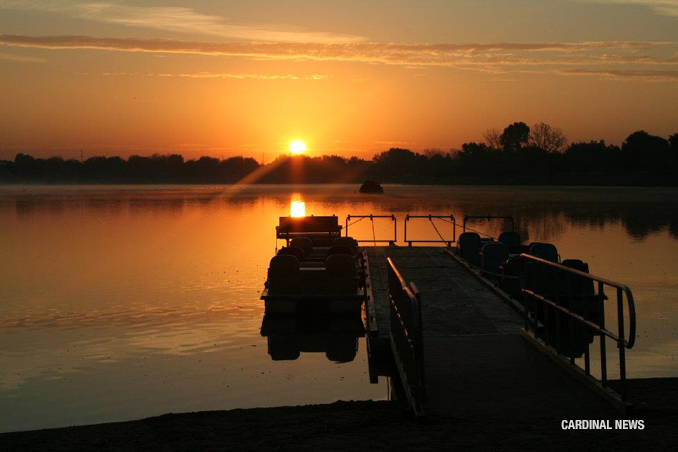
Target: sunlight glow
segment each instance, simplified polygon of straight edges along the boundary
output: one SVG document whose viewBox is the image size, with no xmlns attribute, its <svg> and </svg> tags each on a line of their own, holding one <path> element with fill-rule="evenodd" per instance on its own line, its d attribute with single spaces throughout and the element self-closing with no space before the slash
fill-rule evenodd
<svg viewBox="0 0 678 452">
<path fill-rule="evenodd" d="M 306 151 L 306 147 L 304 143 L 303 142 L 299 140 L 294 140 L 290 145 L 290 152 L 297 155 L 301 154 Z"/>
<path fill-rule="evenodd" d="M 306 216 L 305 209 L 305 202 L 301 201 L 293 201 L 291 202 L 290 211 L 290 215 L 293 217 L 302 217 Z"/>
</svg>

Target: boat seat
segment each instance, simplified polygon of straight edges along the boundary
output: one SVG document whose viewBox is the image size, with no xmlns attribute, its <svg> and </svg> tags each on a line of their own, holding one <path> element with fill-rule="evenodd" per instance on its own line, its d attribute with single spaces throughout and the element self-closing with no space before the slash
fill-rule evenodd
<svg viewBox="0 0 678 452">
<path fill-rule="evenodd" d="M 498 241 L 503 244 L 507 246 L 520 246 L 522 242 L 519 234 L 515 232 L 509 231 L 503 231 L 499 236 Z"/>
<path fill-rule="evenodd" d="M 296 237 L 291 240 L 289 246 L 293 247 L 300 248 L 304 251 L 304 256 L 310 256 L 313 252 L 313 240 L 307 237 Z"/>
<path fill-rule="evenodd" d="M 276 237 L 280 239 L 290 239 L 300 237 L 311 237 L 319 239 L 329 239 L 329 246 L 334 238 L 341 236 L 342 226 L 338 224 L 338 218 L 335 216 L 307 216 L 305 217 L 279 217 L 279 226 L 276 226 Z"/>
<path fill-rule="evenodd" d="M 485 277 L 493 281 L 498 281 L 499 279 L 500 266 L 509 258 L 507 245 L 497 242 L 491 242 L 486 244 L 481 248 L 480 255 L 480 266 Z"/>
<path fill-rule="evenodd" d="M 333 247 L 345 247 L 350 249 L 354 255 L 358 253 L 358 242 L 354 238 L 350 237 L 340 237 L 335 239 L 333 243 Z"/>
<path fill-rule="evenodd" d="M 283 247 L 278 251 L 278 255 L 291 255 L 296 256 L 300 263 L 302 263 L 305 261 L 305 254 L 303 250 L 303 249 L 296 247 Z"/>
<path fill-rule="evenodd" d="M 334 254 L 329 256 L 326 261 L 326 272 L 330 291 L 334 293 L 347 294 L 355 294 L 358 288 L 357 269 L 352 255 L 344 254 Z"/>
<path fill-rule="evenodd" d="M 287 294 L 293 292 L 299 284 L 300 268 L 300 263 L 296 256 L 292 255 L 276 255 L 271 259 L 268 271 L 268 289 L 270 293 L 281 294 Z"/>
<path fill-rule="evenodd" d="M 569 286 L 571 293 L 583 296 L 592 296 L 594 293 L 594 281 L 583 277 L 578 277 L 574 274 L 568 278 L 564 278 L 564 280 Z M 585 273 L 589 273 L 589 265 L 578 259 L 567 259 L 562 261 L 562 265 Z"/>
<path fill-rule="evenodd" d="M 353 361 L 356 356 L 358 348 L 358 339 L 352 335 L 344 334 L 346 335 L 330 335 L 327 341 L 326 350 L 326 358 L 331 361 L 339 363 L 344 363 Z"/>
<path fill-rule="evenodd" d="M 558 263 L 559 261 L 559 257 L 557 249 L 553 244 L 548 243 L 536 242 L 532 242 L 529 247 L 528 254 L 551 262 Z"/>
<path fill-rule="evenodd" d="M 560 291 L 561 297 L 561 303 L 566 306 L 582 315 L 586 312 L 588 319 L 597 323 L 601 320 L 600 316 L 603 310 L 602 302 L 608 298 L 604 295 L 596 295 L 594 287 L 594 281 L 584 277 L 575 275 L 571 275 L 562 278 Z M 585 273 L 589 273 L 589 268 L 587 263 L 577 259 L 567 259 L 562 262 L 562 265 Z"/>
<path fill-rule="evenodd" d="M 327 253 L 327 257 L 339 254 L 353 256 L 354 254 L 350 248 L 349 247 L 341 246 L 334 246 L 329 249 Z"/>
<path fill-rule="evenodd" d="M 477 265 L 479 261 L 478 253 L 481 245 L 481 238 L 477 233 L 471 232 L 464 232 L 459 237 L 458 247 L 461 257 L 472 264 Z"/>
<path fill-rule="evenodd" d="M 521 292 L 521 278 L 523 271 L 523 258 L 519 256 L 515 256 L 508 259 L 500 265 L 500 274 L 502 275 L 500 279 L 500 286 L 505 292 L 514 297 L 517 297 Z"/>
<path fill-rule="evenodd" d="M 268 352 L 273 361 L 292 360 L 297 360 L 300 356 L 300 350 L 296 340 L 290 340 L 290 338 L 286 336 L 272 336 L 267 338 Z"/>
</svg>

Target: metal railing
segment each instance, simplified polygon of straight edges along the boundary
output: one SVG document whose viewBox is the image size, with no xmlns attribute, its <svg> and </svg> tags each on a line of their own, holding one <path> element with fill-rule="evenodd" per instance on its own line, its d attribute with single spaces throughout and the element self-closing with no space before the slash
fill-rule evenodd
<svg viewBox="0 0 678 452">
<path fill-rule="evenodd" d="M 467 223 L 471 220 L 476 220 L 481 219 L 491 221 L 489 220 L 497 219 L 510 220 L 511 224 L 511 231 L 515 231 L 515 219 L 511 216 L 506 216 L 484 215 L 465 215 L 463 221 L 463 232 L 465 233 L 467 230 Z M 469 230 L 491 237 L 491 236 L 472 229 L 468 228 Z"/>
<path fill-rule="evenodd" d="M 346 217 L 345 228 L 345 235 L 349 237 L 349 226 L 356 224 L 365 219 L 369 219 L 371 221 L 373 238 L 371 239 L 356 239 L 357 242 L 372 242 L 376 245 L 378 243 L 387 243 L 392 246 L 397 240 L 397 221 L 395 215 L 349 215 Z M 374 226 L 374 219 L 390 219 L 393 223 L 393 239 L 377 239 Z M 356 219 L 351 223 L 349 222 L 353 219 Z"/>
<path fill-rule="evenodd" d="M 521 258 L 525 260 L 527 275 L 522 289 L 525 305 L 525 331 L 533 340 L 543 342 L 550 352 L 555 354 L 572 367 L 583 373 L 583 377 L 596 385 L 600 385 L 606 394 L 612 396 L 624 408 L 627 402 L 626 381 L 626 364 L 625 349 L 634 347 L 636 331 L 636 316 L 633 295 L 630 289 L 625 285 L 526 254 L 521 254 Z M 617 345 L 619 356 L 619 395 L 610 389 L 607 374 L 607 361 L 606 338 L 612 339 Z M 606 287 L 616 294 L 617 330 L 616 334 L 608 329 L 605 324 L 605 302 L 608 298 L 605 291 Z M 591 375 L 589 344 L 594 342 L 594 336 L 600 336 L 600 381 Z M 629 321 L 628 335 L 625 330 L 624 307 L 626 303 Z M 584 369 L 576 363 L 574 355 L 584 356 Z"/>
<path fill-rule="evenodd" d="M 424 416 L 425 384 L 424 359 L 421 310 L 421 297 L 415 285 L 406 283 L 390 258 L 387 257 L 391 333 L 390 331 L 391 348 L 401 381 L 410 405 L 413 409 L 416 416 Z"/>
<path fill-rule="evenodd" d="M 452 247 L 452 243 L 456 242 L 456 221 L 453 215 L 410 215 L 408 214 L 405 219 L 404 228 L 404 242 L 408 243 L 408 246 L 412 246 L 413 243 L 445 243 L 448 247 Z M 407 225 L 411 219 L 427 219 L 430 221 L 433 228 L 440 238 L 439 240 L 409 239 L 408 241 L 407 230 Z M 433 219 L 437 219 L 453 224 L 453 236 L 451 240 L 446 240 L 442 235 L 434 223 Z"/>
</svg>

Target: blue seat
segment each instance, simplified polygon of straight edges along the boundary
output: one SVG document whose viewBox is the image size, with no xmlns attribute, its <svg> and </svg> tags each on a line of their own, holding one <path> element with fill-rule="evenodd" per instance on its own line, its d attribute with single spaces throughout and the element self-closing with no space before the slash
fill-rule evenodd
<svg viewBox="0 0 678 452">
<path fill-rule="evenodd" d="M 303 249 L 296 247 L 283 247 L 278 251 L 278 255 L 291 255 L 297 257 L 300 263 L 305 261 L 305 254 L 303 250 Z"/>
<path fill-rule="evenodd" d="M 498 281 L 499 279 L 500 266 L 509 259 L 507 246 L 505 244 L 497 242 L 491 242 L 486 244 L 481 248 L 480 255 L 480 265 L 484 276 L 493 281 Z"/>
<path fill-rule="evenodd" d="M 521 282 L 521 278 L 523 271 L 523 261 L 524 259 L 519 256 L 515 256 L 510 258 L 500 265 L 500 286 L 505 292 L 514 297 L 519 296 L 522 287 Z"/>
<path fill-rule="evenodd" d="M 548 243 L 536 242 L 532 242 L 527 253 L 531 255 L 551 262 L 558 263 L 559 261 L 559 257 L 557 249 L 553 244 Z"/>
<path fill-rule="evenodd" d="M 458 244 L 460 256 L 468 262 L 474 265 L 478 265 L 479 261 L 479 252 L 481 244 L 481 238 L 477 233 L 471 232 L 465 232 L 460 235 Z"/>
<path fill-rule="evenodd" d="M 510 231 L 503 231 L 499 236 L 498 241 L 508 246 L 520 246 L 522 242 L 519 233 Z"/>
</svg>

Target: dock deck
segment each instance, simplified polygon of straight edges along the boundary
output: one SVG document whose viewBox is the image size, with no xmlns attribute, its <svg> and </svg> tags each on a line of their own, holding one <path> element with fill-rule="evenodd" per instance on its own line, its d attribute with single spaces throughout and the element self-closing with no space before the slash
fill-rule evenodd
<svg viewBox="0 0 678 452">
<path fill-rule="evenodd" d="M 390 332 L 387 257 L 391 258 L 405 280 L 415 283 L 421 295 L 427 413 L 462 418 L 530 418 L 593 419 L 615 415 L 614 408 L 569 374 L 520 336 L 520 331 L 524 322 L 519 312 L 486 286 L 440 247 L 366 247 L 371 273 L 371 282 L 380 338 L 388 338 Z"/>
</svg>

